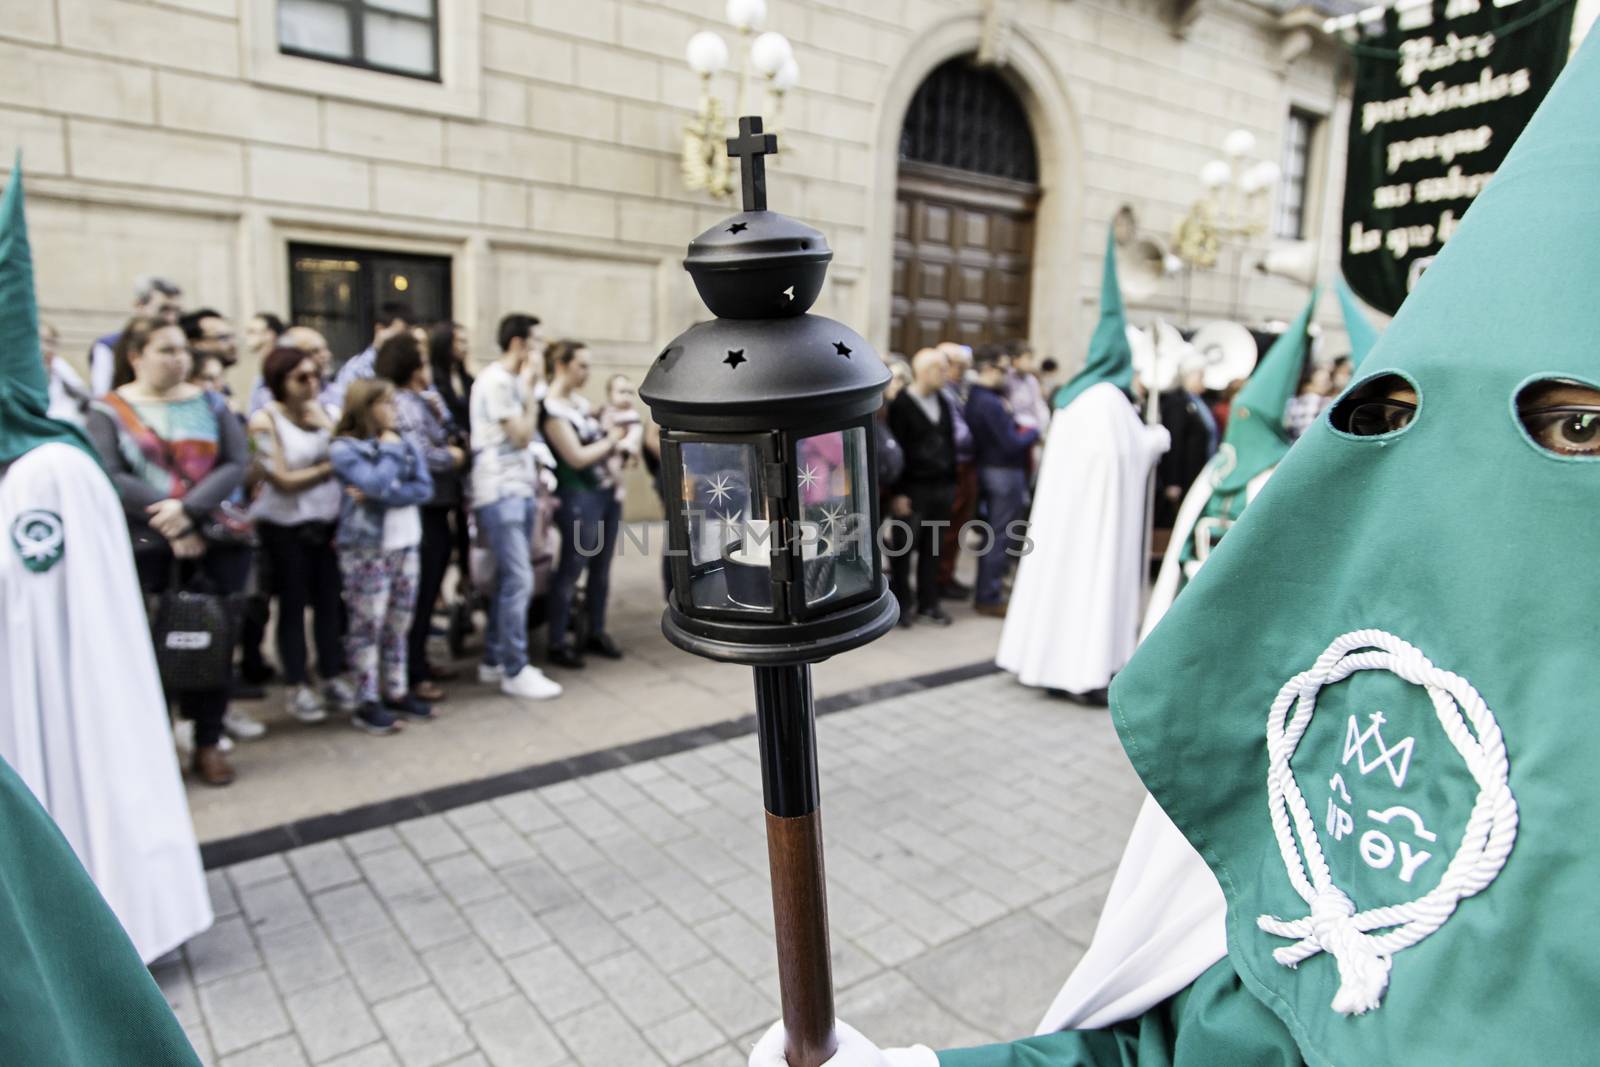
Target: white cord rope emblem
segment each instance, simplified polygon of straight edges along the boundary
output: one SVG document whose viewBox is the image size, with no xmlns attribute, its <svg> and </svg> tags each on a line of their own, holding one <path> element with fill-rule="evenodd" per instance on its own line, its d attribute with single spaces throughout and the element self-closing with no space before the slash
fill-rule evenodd
<svg viewBox="0 0 1600 1067">
<path fill-rule="evenodd" d="M 1433 934 L 1453 913 L 1459 902 L 1488 886 L 1501 870 L 1516 838 L 1518 811 L 1508 783 L 1508 761 L 1500 728 L 1479 693 L 1462 677 L 1436 667 L 1414 646 L 1382 630 L 1368 629 L 1348 633 L 1335 640 L 1310 669 L 1291 679 L 1280 691 L 1270 710 L 1267 732 L 1269 756 L 1268 788 L 1271 820 L 1289 878 L 1311 913 L 1291 921 L 1264 914 L 1256 922 L 1262 930 L 1297 942 L 1274 950 L 1274 960 L 1290 968 L 1324 950 L 1335 958 L 1341 983 L 1331 1006 L 1343 1015 L 1359 1014 L 1378 1008 L 1388 983 L 1393 955 Z M 1460 846 L 1434 890 L 1408 903 L 1357 912 L 1354 902 L 1333 883 L 1311 814 L 1289 763 L 1311 720 L 1319 690 L 1360 670 L 1387 670 L 1426 690 L 1444 731 L 1462 757 L 1479 788 Z M 1304 864 L 1296 841 L 1296 831 L 1304 850 Z"/>
</svg>

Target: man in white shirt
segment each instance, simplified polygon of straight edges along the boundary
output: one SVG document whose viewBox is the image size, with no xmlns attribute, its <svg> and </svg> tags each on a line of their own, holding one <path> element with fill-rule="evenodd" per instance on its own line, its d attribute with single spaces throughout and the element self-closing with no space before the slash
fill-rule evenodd
<svg viewBox="0 0 1600 1067">
<path fill-rule="evenodd" d="M 527 662 L 527 614 L 533 587 L 531 545 L 537 504 L 538 472 L 530 446 L 535 438 L 537 405 L 530 388 L 530 364 L 542 360 L 543 346 L 537 318 L 518 312 L 503 317 L 497 335 L 502 356 L 476 376 L 468 403 L 472 454 L 471 495 L 479 532 L 495 560 L 495 580 L 488 613 L 484 659 L 478 670 L 481 682 L 497 682 L 505 694 L 530 699 L 549 699 L 560 695 L 562 688 Z"/>
</svg>

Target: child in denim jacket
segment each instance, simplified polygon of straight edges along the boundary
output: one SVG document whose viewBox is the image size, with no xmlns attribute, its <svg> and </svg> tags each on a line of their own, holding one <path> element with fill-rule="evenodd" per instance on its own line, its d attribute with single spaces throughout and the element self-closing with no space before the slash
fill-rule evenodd
<svg viewBox="0 0 1600 1067">
<path fill-rule="evenodd" d="M 335 538 L 348 613 L 347 658 L 360 702 L 352 721 L 356 727 L 381 736 L 400 729 L 400 715 L 424 722 L 433 719 L 432 707 L 409 692 L 407 668 L 407 636 L 415 606 L 421 532 L 418 506 L 432 494 L 432 480 L 423 455 L 396 432 L 393 385 L 369 378 L 351 385 L 329 452 L 335 474 L 345 489 Z"/>
</svg>

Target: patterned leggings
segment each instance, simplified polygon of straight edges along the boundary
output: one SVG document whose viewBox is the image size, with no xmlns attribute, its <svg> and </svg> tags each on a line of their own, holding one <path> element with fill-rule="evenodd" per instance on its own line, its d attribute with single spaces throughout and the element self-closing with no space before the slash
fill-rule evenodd
<svg viewBox="0 0 1600 1067">
<path fill-rule="evenodd" d="M 380 698 L 380 672 L 383 698 L 397 701 L 408 693 L 407 658 L 407 637 L 415 606 L 419 568 L 419 553 L 416 547 L 387 551 L 377 548 L 342 548 L 338 553 L 349 620 L 346 641 L 347 659 L 361 703 L 376 703 Z"/>
</svg>

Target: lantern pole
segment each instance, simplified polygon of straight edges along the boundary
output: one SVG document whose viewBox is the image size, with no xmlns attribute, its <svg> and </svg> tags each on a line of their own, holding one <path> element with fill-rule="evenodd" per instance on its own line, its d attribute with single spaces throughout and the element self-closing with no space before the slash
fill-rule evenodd
<svg viewBox="0 0 1600 1067">
<path fill-rule="evenodd" d="M 836 1052 L 835 1021 L 816 753 L 815 720 L 809 663 L 754 668 L 756 708 L 784 1031 L 786 1035 L 785 1055 L 790 1067 L 820 1067 Z"/>
</svg>

